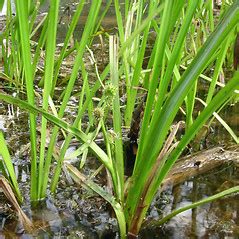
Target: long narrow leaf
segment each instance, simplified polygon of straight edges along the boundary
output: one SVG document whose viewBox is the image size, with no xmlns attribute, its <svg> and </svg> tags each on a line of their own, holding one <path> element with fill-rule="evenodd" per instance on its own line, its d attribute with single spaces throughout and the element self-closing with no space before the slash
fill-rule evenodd
<svg viewBox="0 0 239 239">
<path fill-rule="evenodd" d="M 118 222 L 120 228 L 121 238 L 124 239 L 126 238 L 126 226 L 125 219 L 122 207 L 121 206 L 116 200 L 113 196 L 104 190 L 99 186 L 95 183 L 89 179 L 88 179 L 81 174 L 76 168 L 69 164 L 65 164 L 68 169 L 72 177 L 77 183 L 81 185 L 82 184 L 86 185 L 86 186 L 94 191 L 102 197 L 108 202 L 110 203 L 110 204 L 113 208 L 115 212 Z"/>
<path fill-rule="evenodd" d="M 53 76 L 54 68 L 54 61 L 56 45 L 56 40 L 57 22 L 58 18 L 59 0 L 53 0 L 55 1 L 51 1 L 49 18 L 48 19 L 48 27 L 47 32 L 48 36 L 47 39 L 46 52 L 45 69 L 44 80 L 43 103 L 42 108 L 45 110 L 49 109 L 48 108 L 48 101 L 52 87 Z M 39 171 L 38 192 L 38 196 L 39 198 L 42 193 L 42 187 L 44 180 L 43 175 L 46 168 L 44 169 L 45 151 L 46 139 L 46 135 L 47 121 L 46 119 L 42 117 L 41 128 L 40 154 L 39 165 Z"/>
<path fill-rule="evenodd" d="M 171 124 L 179 108 L 193 84 L 201 72 L 207 65 L 213 55 L 220 46 L 220 45 L 234 28 L 238 22 L 239 16 L 239 2 L 235 2 L 229 9 L 225 17 L 220 23 L 213 34 L 212 33 L 206 42 L 185 72 L 175 88 L 168 98 L 162 109 L 161 114 L 154 117 L 149 129 L 148 128 L 148 123 L 143 122 L 143 127 L 148 130 L 147 141 L 145 141 L 144 145 L 140 145 L 141 149 L 144 148 L 139 156 L 139 161 L 135 166 L 134 172 L 132 178 L 132 185 L 129 191 L 127 199 L 126 212 L 129 213 L 129 219 L 134 214 L 144 185 L 147 179 L 149 172 L 157 157 L 162 146 Z M 146 112 L 150 115 L 150 112 L 144 111 Z"/>
<path fill-rule="evenodd" d="M 21 201 L 22 203 L 22 199 L 23 199 L 19 189 L 19 185 L 18 185 L 16 176 L 12 162 L 11 157 L 8 150 L 7 145 L 4 139 L 3 133 L 0 129 L 0 146 L 1 144 L 0 151 L 0 155 L 2 155 L 3 161 L 7 170 L 8 173 L 11 180 L 12 185 L 14 190 L 15 190 L 17 197 L 20 203 Z"/>
<path fill-rule="evenodd" d="M 28 111 L 35 115 L 40 114 L 41 114 L 49 121 L 68 132 L 68 133 L 73 135 L 81 141 L 85 143 L 89 140 L 89 139 L 86 134 L 59 118 L 58 118 L 39 108 L 37 108 L 26 102 L 8 95 L 1 93 L 0 94 L 0 99 L 11 104 L 18 105 L 19 107 Z M 113 168 L 113 167 L 107 156 L 103 150 L 95 143 L 91 142 L 89 146 L 92 150 L 99 158 L 109 171 L 112 172 Z"/>
<path fill-rule="evenodd" d="M 28 22 L 28 9 L 24 1 L 20 0 L 16 0 L 17 19 L 18 17 L 20 32 L 19 30 L 20 35 L 22 54 L 24 73 L 26 80 L 27 95 L 28 101 L 32 106 L 35 104 L 34 101 L 33 77 L 32 70 L 31 58 L 30 45 L 30 36 Z M 38 176 L 37 167 L 36 138 L 36 119 L 34 115 L 30 113 L 30 127 L 31 149 L 31 196 L 32 200 L 37 200 L 37 174 Z"/>
<path fill-rule="evenodd" d="M 115 144 L 115 168 L 117 168 L 118 176 L 119 182 L 118 180 L 117 191 L 117 199 L 121 200 L 123 203 L 124 195 L 124 168 L 123 149 L 121 125 L 120 101 L 119 98 L 119 85 L 118 64 L 118 40 L 116 36 L 111 36 L 110 39 L 110 69 L 112 85 L 115 87 L 116 91 L 115 98 L 114 96 L 113 103 L 113 122 L 114 130 L 117 136 L 116 135 Z"/>
<path fill-rule="evenodd" d="M 187 210 L 195 208 L 207 203 L 209 203 L 215 200 L 217 200 L 223 197 L 227 196 L 231 194 L 234 194 L 239 192 L 239 186 L 236 186 L 229 189 L 223 191 L 214 195 L 201 200 L 186 206 L 175 210 L 173 211 L 162 219 L 157 222 L 157 225 L 160 225 L 166 222 L 172 218 L 173 217 Z"/>
</svg>

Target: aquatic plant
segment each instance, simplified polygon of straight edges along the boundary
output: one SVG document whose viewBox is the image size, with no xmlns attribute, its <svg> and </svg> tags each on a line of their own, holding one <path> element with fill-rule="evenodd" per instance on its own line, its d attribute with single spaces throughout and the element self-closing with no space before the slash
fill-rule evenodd
<svg viewBox="0 0 239 239">
<path fill-rule="evenodd" d="M 2 155 L 3 161 L 2 163 L 0 160 L 0 166 L 1 172 L 7 176 L 12 185 L 12 187 L 15 191 L 15 193 L 20 203 L 23 199 L 21 194 L 17 180 L 14 169 L 13 163 L 12 163 L 10 154 L 8 150 L 7 144 L 4 138 L 3 133 L 4 132 L 0 131 L 0 146 L 1 144 L 0 153 L 1 157 Z"/>
<path fill-rule="evenodd" d="M 144 77 L 145 84 L 148 88 L 147 98 L 139 141 L 139 145 L 134 168 L 127 190 L 127 195 L 118 195 L 116 194 L 125 191 L 121 189 L 124 184 L 122 172 L 123 165 L 122 152 L 120 145 L 121 130 L 118 126 L 120 122 L 119 112 L 120 104 L 116 96 L 114 104 L 118 104 L 113 109 L 113 115 L 118 115 L 113 119 L 118 122 L 114 125 L 114 130 L 117 136 L 115 143 L 115 166 L 114 168 L 119 175 L 117 179 L 122 181 L 116 184 L 118 188 L 115 188 L 116 198 L 121 199 L 120 204 L 124 211 L 124 216 L 127 224 L 128 232 L 128 236 L 132 237 L 136 237 L 152 200 L 163 180 L 183 150 L 192 139 L 207 120 L 223 103 L 233 95 L 238 83 L 238 72 L 229 82 L 213 99 L 208 100 L 208 105 L 194 121 L 192 115 L 194 106 L 196 83 L 201 72 L 211 63 L 212 59 L 217 53 L 221 46 L 222 42 L 229 41 L 231 33 L 237 25 L 238 17 L 238 4 L 235 3 L 228 11 L 215 30 L 208 38 L 189 65 L 181 77 L 176 63 L 180 61 L 180 53 L 187 34 L 187 30 L 198 5 L 199 1 L 191 1 L 187 9 L 176 39 L 170 50 L 168 44 L 171 35 L 174 29 L 174 23 L 179 19 L 181 10 L 183 6 L 182 2 L 165 1 L 163 9 L 159 29 L 154 20 L 144 20 L 150 24 L 155 23 L 155 30 L 158 34 L 155 43 L 153 52 L 150 58 L 149 63 L 152 68 L 151 72 Z M 112 82 L 116 82 L 115 87 L 118 85 L 117 79 L 119 74 L 118 65 L 122 64 L 124 69 L 127 71 L 128 58 L 124 56 L 124 52 L 136 38 L 125 40 L 126 47 L 122 42 L 121 48 L 117 49 L 117 38 L 110 37 L 110 54 L 111 74 Z M 172 144 L 178 126 L 171 127 L 174 119 L 181 105 L 186 98 L 186 133 L 178 143 Z M 120 11 L 116 9 L 116 13 L 118 12 L 118 25 L 122 27 L 122 21 L 120 17 Z M 176 80 L 173 85 L 170 81 L 173 72 L 175 74 Z M 87 179 L 80 179 L 94 190 L 95 186 L 89 185 Z M 213 94 L 215 86 L 209 90 L 209 94 Z M 118 204 L 112 204 L 117 212 Z M 122 63 L 117 59 L 122 55 L 121 59 Z M 120 5 L 115 1 L 116 8 Z M 152 1 L 151 4 L 155 4 L 154 9 L 157 4 Z M 237 191 L 238 187 L 231 190 Z M 124 37 L 120 37 L 121 42 Z M 128 102 L 132 99 L 128 97 Z M 76 177 L 75 170 L 73 175 Z M 184 209 L 191 208 L 190 206 Z"/>
<path fill-rule="evenodd" d="M 44 86 L 43 95 L 42 109 L 47 110 L 49 106 L 50 94 L 53 95 L 58 75 L 59 75 L 59 67 L 64 59 L 69 41 L 71 37 L 81 14 L 85 1 L 82 1 L 78 6 L 74 15 L 65 40 L 64 45 L 57 60 L 55 60 L 56 39 L 59 5 L 59 1 L 51 1 L 50 6 L 49 13 L 45 21 L 39 41 L 40 41 L 38 47 L 43 47 L 45 43 L 46 51 L 45 66 L 43 78 L 42 77 Z M 58 127 L 54 127 L 46 156 L 45 157 L 46 145 L 46 136 L 47 122 L 44 117 L 41 120 L 41 140 L 39 162 L 36 161 L 36 151 L 37 147 L 35 143 L 36 139 L 35 131 L 36 129 L 36 120 L 35 116 L 32 116 L 31 130 L 32 134 L 31 143 L 32 141 L 31 177 L 32 181 L 31 186 L 32 191 L 31 196 L 32 200 L 36 200 L 45 197 L 48 183 L 49 172 L 51 164 L 54 147 L 59 129 Z M 23 1 L 16 1 L 17 16 L 19 23 L 20 40 L 22 51 L 23 67 L 25 74 L 27 92 L 32 95 L 27 99 L 30 104 L 35 105 L 33 96 L 34 90 L 32 86 L 35 73 L 32 72 L 36 70 L 36 62 L 33 66 L 29 63 L 31 62 L 30 42 L 30 35 L 28 23 L 28 12 Z M 82 59 L 86 46 L 90 40 L 89 36 L 93 33 L 94 28 L 96 24 L 97 13 L 101 5 L 101 1 L 95 1 L 91 4 L 91 8 L 80 42 L 76 44 L 76 60 L 72 71 L 71 76 L 66 88 L 65 94 L 63 98 L 59 112 L 57 114 L 58 118 L 62 118 L 69 98 L 73 89 L 74 83 L 77 79 L 78 71 L 81 65 Z M 36 50 L 37 55 L 33 56 L 35 57 L 34 62 L 39 58 L 40 52 Z"/>
<path fill-rule="evenodd" d="M 210 30 L 205 36 L 206 40 L 200 41 L 201 48 L 197 50 L 186 59 L 188 38 L 193 36 L 194 27 L 189 37 L 188 30 L 194 18 L 203 8 L 203 1 L 198 0 L 188 1 L 174 0 L 162 1 L 150 1 L 149 6 L 143 1 L 126 1 L 122 12 L 118 0 L 114 0 L 119 36 L 109 36 L 109 64 L 100 74 L 95 63 L 96 79 L 95 86 L 90 86 L 87 71 L 82 58 L 87 51 L 91 52 L 87 45 L 91 43 L 93 34 L 98 28 L 97 19 L 102 19 L 111 2 L 111 0 L 100 18 L 98 14 L 102 1 L 92 0 L 88 17 L 80 41 L 75 43 L 71 50 L 76 52 L 75 62 L 66 89 L 62 93 L 61 103 L 58 112 L 53 102 L 55 86 L 58 82 L 59 69 L 63 60 L 68 53 L 67 47 L 81 13 L 85 1 L 80 2 L 73 17 L 63 46 L 59 58 L 55 59 L 56 40 L 59 0 L 51 1 L 49 13 L 45 19 L 34 57 L 32 56 L 30 39 L 32 26 L 32 22 L 28 23 L 30 4 L 28 10 L 22 0 L 16 0 L 17 18 L 18 24 L 14 34 L 20 43 L 18 56 L 20 60 L 19 67 L 21 77 L 27 92 L 27 100 L 16 98 L 0 92 L 0 99 L 30 111 L 31 149 L 31 199 L 34 201 L 45 198 L 49 181 L 51 191 L 55 192 L 64 160 L 66 151 L 74 136 L 82 143 L 75 153 L 76 156 L 82 155 L 82 167 L 90 149 L 106 168 L 112 182 L 112 194 L 86 177 L 70 163 L 64 163 L 75 181 L 82 183 L 96 192 L 113 206 L 119 225 L 121 238 L 125 238 L 127 233 L 129 238 L 136 238 L 155 194 L 162 184 L 164 179 L 184 149 L 214 113 L 238 92 L 239 73 L 237 72 L 219 91 L 215 88 L 218 83 L 218 76 L 223 64 L 227 50 L 232 43 L 239 18 L 239 2 L 233 3 L 223 15 L 219 23 L 214 27 L 213 11 L 211 1 L 207 1 L 208 13 L 208 18 L 205 29 L 209 26 Z M 142 87 L 147 95 L 140 133 L 137 152 L 133 172 L 127 183 L 125 181 L 125 172 L 122 133 L 122 124 L 130 126 L 136 102 L 137 94 Z M 204 70 L 211 66 L 215 60 L 215 69 L 205 101 L 205 108 L 195 117 L 193 113 L 196 99 L 197 84 Z M 63 121 L 65 111 L 79 72 L 81 73 L 83 81 L 77 114 L 72 124 Z M 45 67 L 41 83 L 43 83 L 42 106 L 35 104 L 34 78 L 37 64 L 42 47 L 45 47 Z M 235 187 L 175 211 L 161 220 L 161 224 L 178 213 L 227 195 L 239 191 L 239 187 Z M 55 146 L 60 128 L 64 131 L 64 141 L 59 154 L 54 157 L 57 164 L 52 179 L 49 172 L 52 165 Z M 176 122 L 175 117 L 184 107 L 186 125 L 185 134 L 178 141 L 174 142 L 180 123 Z M 36 120 L 38 114 L 42 115 L 40 121 L 41 126 L 40 155 L 37 157 L 36 132 Z M 150 30 L 156 33 L 152 49 L 145 67 L 144 62 L 147 44 L 150 40 Z M 120 96 L 121 79 L 125 79 L 123 86 L 127 97 L 125 112 L 121 109 Z M 101 130 L 103 134 L 106 151 L 93 141 Z M 46 129 L 50 122 L 54 124 L 48 148 L 46 146 Z M 98 104 L 93 104 L 92 99 L 100 88 L 104 90 Z M 89 127 L 82 129 L 81 123 L 83 117 L 88 109 Z M 112 113 L 113 125 L 107 125 L 105 112 Z M 5 162 L 9 162 L 9 157 L 5 148 Z M 108 130 L 109 126 L 114 128 L 111 135 Z M 9 166 L 9 174 L 14 174 L 11 166 Z M 104 80 L 110 75 L 109 81 Z M 15 182 L 14 187 L 19 188 Z M 11 176 L 14 183 L 14 176 Z"/>
<path fill-rule="evenodd" d="M 42 79 L 39 84 L 43 85 L 42 102 L 42 109 L 47 111 L 50 106 L 53 112 L 56 108 L 51 98 L 54 94 L 55 86 L 58 80 L 60 67 L 64 59 L 72 52 L 76 52 L 76 60 L 69 80 L 61 102 L 61 106 L 57 115 L 58 118 L 62 118 L 78 75 L 78 71 L 82 66 L 82 59 L 87 45 L 91 44 L 93 33 L 97 30 L 100 25 L 101 20 L 97 22 L 98 17 L 103 18 L 110 4 L 107 4 L 105 11 L 98 16 L 99 9 L 101 5 L 101 1 L 93 1 L 88 16 L 80 42 L 76 41 L 72 49 L 68 50 L 69 43 L 81 15 L 85 1 L 81 1 L 78 5 L 71 22 L 69 24 L 69 28 L 65 40 L 58 59 L 55 54 L 57 26 L 58 22 L 59 1 L 51 1 L 48 15 L 39 22 L 35 23 L 36 16 L 40 6 L 40 2 L 28 1 L 28 3 L 21 1 L 15 1 L 16 5 L 16 19 L 12 17 L 10 1 L 8 1 L 7 20 L 6 28 L 1 37 L 4 63 L 4 71 L 3 78 L 14 84 L 22 90 L 26 89 L 27 97 L 27 102 L 36 107 L 35 88 L 32 86 L 36 83 L 35 78 L 39 62 L 42 54 L 46 55 Z M 35 201 L 45 197 L 49 178 L 49 172 L 54 148 L 59 129 L 58 127 L 54 127 L 49 145 L 46 148 L 46 131 L 49 123 L 43 118 L 41 118 L 41 129 L 40 150 L 39 159 L 37 151 L 38 147 L 37 143 L 36 126 L 36 116 L 30 113 L 30 129 L 31 135 L 30 139 L 31 145 L 31 199 Z M 69 135 L 65 142 L 65 147 L 63 147 L 59 162 L 52 184 L 53 190 L 58 181 L 61 167 L 61 162 L 64 158 L 65 151 L 68 147 L 72 137 Z M 83 107 L 84 111 L 80 111 L 74 125 L 78 125 L 80 120 L 92 97 L 91 93 L 88 86 L 88 78 L 84 77 L 86 91 L 82 91 L 82 97 L 87 96 L 88 102 Z M 31 50 L 32 46 L 31 39 L 39 28 L 42 27 L 40 34 L 39 40 L 33 54 Z M 101 86 L 96 84 L 95 91 Z M 37 27 L 33 29 L 34 23 Z M 27 21 L 30 17 L 31 21 Z"/>
</svg>

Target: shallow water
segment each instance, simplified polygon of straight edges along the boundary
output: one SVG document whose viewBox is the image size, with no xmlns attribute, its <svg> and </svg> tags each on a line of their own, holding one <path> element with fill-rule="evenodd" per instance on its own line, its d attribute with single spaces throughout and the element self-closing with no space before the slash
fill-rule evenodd
<svg viewBox="0 0 239 239">
<path fill-rule="evenodd" d="M 238 184 L 239 180 L 239 174 L 237 165 L 228 164 L 216 169 L 206 175 L 199 176 L 172 188 L 169 186 L 165 192 L 157 195 L 151 207 L 147 218 L 147 222 L 153 223 L 142 230 L 139 238 L 145 239 L 156 238 L 173 238 L 177 239 L 190 238 L 237 238 L 239 231 L 238 210 L 239 206 L 238 195 L 226 198 L 180 214 L 161 227 L 157 225 L 156 221 L 162 214 L 166 215 L 172 210 Z M 25 234 L 14 213 L 7 208 L 4 213 L 0 213 L 0 238 L 12 238 L 19 236 L 18 238 L 51 238 L 55 237 L 84 238 L 117 238 L 117 223 L 109 206 L 100 198 L 93 193 L 77 187 L 68 180 L 63 172 L 56 197 L 49 196 L 47 200 L 43 202 L 36 208 L 31 208 L 29 202 L 29 198 L 25 198 L 25 202 L 22 209 L 33 219 L 36 229 L 32 234 Z M 18 179 L 21 183 L 21 188 L 25 195 L 29 195 L 29 164 L 28 153 L 23 154 L 24 150 L 27 150 L 28 128 L 26 121 L 26 113 L 21 113 L 18 108 L 2 104 L 0 107 L 1 129 L 5 132 L 11 151 L 16 153 L 14 159 L 15 168 L 18 173 Z M 93 158 L 87 160 L 87 164 L 85 168 L 85 175 L 93 172 L 100 164 Z M 214 136 L 222 138 L 221 144 L 228 143 L 229 136 L 218 126 L 218 130 L 213 132 Z M 226 115 L 232 115 L 228 119 L 228 123 L 232 126 L 235 122 L 235 118 L 231 112 L 224 111 Z M 101 184 L 104 172 L 96 179 Z M 5 197 L 0 193 L 0 203 Z M 238 133 L 237 121 L 234 130 Z M 218 142 L 212 141 L 210 147 L 215 142 L 218 146 Z M 234 113 L 237 114 L 238 110 L 236 107 Z"/>
<path fill-rule="evenodd" d="M 76 4 L 79 2 L 75 0 L 71 0 L 69 1 L 63 0 L 61 2 L 58 25 L 57 36 L 57 42 L 60 43 L 64 42 L 65 37 L 67 31 L 69 27 L 69 24 L 76 8 Z M 91 2 L 87 0 L 83 10 L 78 23 L 74 32 L 74 39 L 79 41 L 90 9 L 90 6 Z M 117 25 L 113 4 L 112 4 L 102 22 L 101 26 L 107 31 L 112 32 L 114 27 L 118 26 Z M 49 6 L 49 2 L 47 0 L 46 2 L 41 8 L 41 12 L 44 14 L 47 10 Z M 103 8 L 102 6 L 101 13 L 102 13 L 108 1 L 106 0 L 102 2 Z M 125 1 L 121 0 L 118 2 L 122 3 Z"/>
<path fill-rule="evenodd" d="M 143 229 L 139 237 L 143 239 L 164 238 L 176 239 L 193 238 L 238 238 L 239 230 L 238 210 L 239 206 L 238 195 L 232 196 L 183 213 L 170 220 L 164 227 L 157 226 L 156 220 L 163 214 L 165 215 L 174 209 L 211 195 L 224 189 L 238 184 L 239 180 L 238 167 L 235 165 L 225 165 L 222 167 L 218 168 L 207 174 L 190 180 L 167 190 L 156 197 L 152 205 L 148 215 L 147 221 L 153 223 Z M 22 228 L 13 212 L 6 208 L 5 212 L 0 214 L 0 238 L 114 238 L 118 238 L 118 230 L 116 221 L 108 204 L 91 192 L 79 188 L 69 183 L 63 175 L 57 194 L 54 198 L 50 197 L 36 208 L 31 208 L 27 196 L 23 209 L 33 220 L 37 230 L 30 234 L 25 233 Z M 18 114 L 19 109 L 0 103 L 0 130 L 4 131 L 11 151 L 16 153 L 14 160 L 15 166 L 25 195 L 29 195 L 28 183 L 29 179 L 29 170 L 28 147 L 26 147 L 29 138 L 28 127 L 28 122 L 26 122 L 26 113 L 22 113 Z M 232 139 L 220 124 L 214 123 L 211 131 L 202 143 L 201 148 L 208 148 L 218 145 L 227 145 L 233 143 Z M 239 109 L 238 103 L 236 107 L 229 107 L 222 112 L 222 114 L 229 124 L 235 131 L 238 135 L 239 131 L 238 117 Z M 58 42 L 63 41 L 67 27 L 67 18 L 64 18 L 59 26 L 60 32 L 58 36 Z M 114 16 L 109 16 L 105 22 L 105 27 L 110 28 L 116 25 Z M 86 18 L 87 8 L 85 14 L 77 28 L 76 37 L 78 39 Z M 86 172 L 95 169 L 97 163 L 93 158 L 87 165 Z M 62 1 L 62 14 L 67 4 L 68 5 L 76 1 L 72 0 L 70 1 Z M 3 195 L 0 191 L 0 210 L 2 201 L 6 204 Z"/>
<path fill-rule="evenodd" d="M 172 188 L 170 186 L 163 192 L 157 195 L 149 211 L 146 221 L 148 225 L 145 226 L 140 234 L 139 238 L 143 239 L 162 238 L 176 239 L 195 238 L 238 238 L 239 232 L 238 207 L 239 209 L 239 195 L 230 196 L 226 198 L 207 204 L 195 209 L 187 211 L 178 215 L 165 224 L 163 227 L 157 225 L 157 218 L 167 214 L 172 210 L 191 203 L 233 186 L 238 185 L 239 179 L 239 170 L 237 166 L 228 164 L 218 168 L 205 175 L 194 178 Z M 19 236 L 18 238 L 57 238 L 61 236 L 61 238 L 118 238 L 117 231 L 117 221 L 111 216 L 112 211 L 109 206 L 103 200 L 92 193 L 68 184 L 63 179 L 59 186 L 57 195 L 53 198 L 49 197 L 46 201 L 41 203 L 37 208 L 30 209 L 29 204 L 25 203 L 23 209 L 33 220 L 36 230 L 30 234 L 25 234 L 15 215 L 10 213 L 0 214 L 0 238 L 12 238 Z M 24 172 L 19 170 L 20 175 Z"/>
<path fill-rule="evenodd" d="M 239 232 L 238 210 L 239 206 L 239 195 L 234 195 L 206 204 L 195 209 L 186 211 L 178 215 L 172 219 L 162 227 L 157 226 L 157 222 L 152 222 L 151 226 L 142 231 L 141 238 L 168 238 L 172 239 L 197 238 L 238 238 Z M 193 179 L 176 186 L 156 198 L 151 213 L 154 217 L 158 216 L 159 212 L 167 215 L 172 210 L 189 204 L 196 201 L 214 194 L 230 187 L 238 185 L 239 180 L 238 167 L 234 165 L 226 165 L 215 169 L 206 175 L 202 175 Z M 162 199 L 167 203 L 163 205 Z"/>
</svg>

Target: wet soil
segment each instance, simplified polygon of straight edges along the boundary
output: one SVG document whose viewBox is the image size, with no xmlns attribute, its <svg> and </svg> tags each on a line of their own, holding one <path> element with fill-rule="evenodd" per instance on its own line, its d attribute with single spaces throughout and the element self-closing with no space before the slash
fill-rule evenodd
<svg viewBox="0 0 239 239">
<path fill-rule="evenodd" d="M 238 210 L 239 206 L 238 195 L 234 195 L 202 206 L 196 209 L 187 211 L 178 215 L 163 226 L 158 226 L 156 221 L 173 210 L 211 195 L 233 186 L 238 185 L 239 181 L 238 163 L 238 159 L 233 162 L 229 160 L 214 168 L 205 174 L 198 174 L 183 181 L 178 180 L 175 184 L 168 177 L 169 182 L 165 183 L 164 190 L 160 190 L 157 194 L 151 206 L 141 233 L 139 237 L 143 239 L 158 238 L 175 238 L 179 239 L 188 238 L 237 238 L 239 230 L 238 217 Z M 57 192 L 55 196 L 50 196 L 36 207 L 31 207 L 27 198 L 22 208 L 34 222 L 35 230 L 30 234 L 26 233 L 23 228 L 14 212 L 4 196 L 0 193 L 0 205 L 1 211 L 0 215 L 1 223 L 0 236 L 5 236 L 5 238 L 54 238 L 118 238 L 118 233 L 117 222 L 109 205 L 101 198 L 92 192 L 70 183 L 63 171 Z M 29 195 L 28 186 L 28 175 L 26 174 L 23 165 L 19 169 L 19 177 L 27 178 L 26 182 L 21 182 L 21 189 L 26 193 L 23 195 Z M 94 171 L 98 164 L 94 158 L 87 160 L 86 171 Z M 171 172 L 173 176 L 181 169 L 184 169 L 187 174 L 187 169 L 181 165 Z M 103 172 L 95 179 L 98 183 L 102 183 L 102 177 L 106 174 Z M 193 157 L 201 158 L 204 154 L 198 154 Z M 205 151 L 208 157 L 209 152 Z"/>
<path fill-rule="evenodd" d="M 48 195 L 47 199 L 36 206 L 31 206 L 29 200 L 29 175 L 30 169 L 29 158 L 29 139 L 27 113 L 22 113 L 18 108 L 0 103 L 0 130 L 4 131 L 13 158 L 15 167 L 25 199 L 22 208 L 33 221 L 35 226 L 35 231 L 29 234 L 24 230 L 11 206 L 0 191 L 0 238 L 119 238 L 117 223 L 111 208 L 104 200 L 89 190 L 76 186 L 70 179 L 68 174 L 63 171 L 56 195 Z M 179 239 L 190 238 L 238 238 L 239 230 L 238 210 L 239 206 L 238 195 L 234 195 L 183 213 L 172 219 L 162 227 L 157 225 L 157 220 L 174 209 L 198 200 L 233 186 L 238 185 L 239 179 L 238 164 L 228 158 L 221 160 L 219 164 L 210 171 L 203 163 L 206 155 L 200 152 L 201 160 L 195 159 L 190 167 L 197 173 L 191 174 L 184 173 L 185 168 L 181 167 L 179 173 L 174 172 L 181 180 L 176 179 L 176 184 L 169 180 L 164 189 L 159 191 L 148 213 L 147 218 L 139 238 L 145 239 L 162 238 Z M 211 129 L 206 138 L 204 133 L 195 144 L 199 145 L 198 149 L 212 148 L 216 145 L 222 146 L 234 144 L 220 124 L 213 123 Z M 230 106 L 222 112 L 229 123 L 237 133 L 239 132 L 238 123 L 238 104 L 236 108 Z M 84 173 L 89 176 L 100 165 L 94 157 L 88 158 Z M 60 43 L 64 38 L 67 27 L 67 18 L 62 18 L 58 39 Z M 107 51 L 102 55 L 102 45 L 95 45 L 99 52 L 97 62 L 107 62 Z M 115 21 L 109 16 L 103 24 L 109 29 L 115 27 Z M 69 106 L 69 115 L 73 114 L 77 97 L 73 96 Z M 104 184 L 105 171 L 103 170 L 94 180 L 100 184 Z M 62 72 L 62 79 L 66 78 L 72 68 L 66 67 Z M 79 24 L 77 33 L 74 37 L 78 38 L 85 20 L 84 15 L 81 24 Z M 202 166 L 210 172 L 201 171 Z M 89 63 L 89 69 L 95 66 Z M 68 4 L 75 1 L 64 1 Z M 67 8 L 63 6 L 62 13 Z M 192 144 L 193 149 L 197 148 Z M 81 88 L 80 84 L 76 87 Z"/>
<path fill-rule="evenodd" d="M 36 207 L 31 206 L 29 202 L 29 175 L 30 169 L 28 141 L 29 137 L 26 114 L 15 107 L 9 110 L 9 106 L 1 103 L 0 111 L 1 119 L 1 130 L 4 131 L 12 153 L 15 167 L 22 191 L 26 198 L 22 208 L 33 221 L 36 230 L 28 235 L 24 230 L 11 206 L 2 193 L 0 193 L 0 206 L 1 210 L 0 217 L 0 237 L 11 238 L 52 238 L 56 237 L 69 238 L 118 238 L 118 231 L 117 222 L 109 205 L 101 198 L 93 192 L 77 186 L 71 181 L 67 172 L 63 170 L 57 192 L 54 196 L 49 194 L 47 199 Z M 178 162 L 165 183 L 164 190 L 160 190 L 150 208 L 145 225 L 139 238 L 212 238 L 223 238 L 228 235 L 235 239 L 238 232 L 237 210 L 238 206 L 238 195 L 226 198 L 178 215 L 162 227 L 157 225 L 157 221 L 162 215 L 166 215 L 172 210 L 238 184 L 238 147 L 223 149 L 218 146 L 207 151 L 200 152 L 192 156 L 188 156 Z M 87 160 L 83 171 L 85 175 L 91 175 L 101 164 L 93 157 Z M 95 182 L 105 185 L 105 171 L 103 170 L 94 178 Z M 78 144 L 72 146 L 74 151 Z M 80 163 L 76 162 L 76 166 Z"/>
</svg>

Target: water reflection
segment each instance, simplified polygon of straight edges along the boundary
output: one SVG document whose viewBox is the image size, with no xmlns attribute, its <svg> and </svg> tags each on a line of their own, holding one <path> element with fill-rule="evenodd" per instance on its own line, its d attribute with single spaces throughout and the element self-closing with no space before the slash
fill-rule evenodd
<svg viewBox="0 0 239 239">
<path fill-rule="evenodd" d="M 239 214 L 239 195 L 233 195 L 235 196 L 230 196 L 199 207 L 179 214 L 162 227 L 156 227 L 157 223 L 150 227 L 145 228 L 140 237 L 142 239 L 157 238 L 180 239 L 191 238 L 189 239 L 200 238 L 204 239 L 211 238 L 238 238 L 239 232 L 239 222 L 238 218 Z M 181 207 L 229 188 L 238 185 L 239 181 L 239 169 L 234 165 L 224 165 L 224 166 L 213 170 L 209 174 L 198 177 L 182 184 L 178 185 L 171 190 L 167 191 L 166 195 L 170 201 L 164 208 L 163 211 L 165 215 L 169 213 L 173 209 Z M 162 205 L 159 203 L 154 205 L 155 207 L 162 208 Z"/>
</svg>

